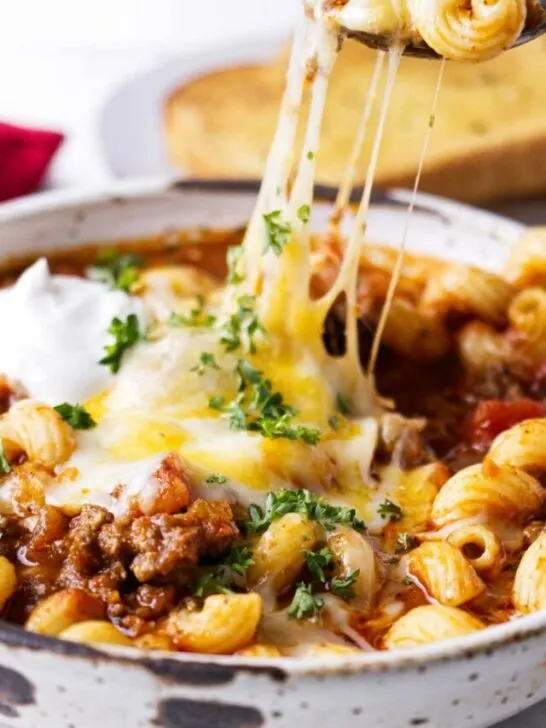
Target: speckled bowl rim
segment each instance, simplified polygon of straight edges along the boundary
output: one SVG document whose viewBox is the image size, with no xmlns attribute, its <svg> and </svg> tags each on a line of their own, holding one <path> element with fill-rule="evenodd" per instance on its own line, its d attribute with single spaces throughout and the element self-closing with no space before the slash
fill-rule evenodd
<svg viewBox="0 0 546 728">
<path fill-rule="evenodd" d="M 199 674 L 206 669 L 264 672 L 280 680 L 289 675 L 316 677 L 373 672 L 393 672 L 417 668 L 423 672 L 434 663 L 473 659 L 479 656 L 494 656 L 496 651 L 514 644 L 546 637 L 546 612 L 521 617 L 500 625 L 495 625 L 470 635 L 425 646 L 389 652 L 370 652 L 348 658 L 331 659 L 319 658 L 254 658 L 162 652 L 145 652 L 130 648 L 111 646 L 90 647 L 28 632 L 21 627 L 0 622 L 0 642 L 10 646 L 74 657 L 81 657 L 95 662 L 110 661 L 140 664 L 161 675 L 181 672 Z M 161 178 L 129 180 L 105 184 L 98 189 L 57 191 L 47 192 L 0 205 L 0 224 L 58 209 L 67 209 L 75 206 L 120 201 L 183 190 L 252 193 L 258 190 L 257 181 L 205 180 L 182 180 Z M 418 194 L 416 207 L 424 213 L 439 216 L 449 222 L 454 219 L 475 224 L 482 229 L 488 228 L 492 239 L 499 228 L 516 235 L 526 228 L 522 224 L 495 214 L 428 194 Z M 411 195 L 407 190 L 391 190 L 378 192 L 374 197 L 375 204 L 407 206 Z M 317 198 L 326 201 L 334 200 L 336 189 L 319 185 L 316 190 Z"/>
</svg>

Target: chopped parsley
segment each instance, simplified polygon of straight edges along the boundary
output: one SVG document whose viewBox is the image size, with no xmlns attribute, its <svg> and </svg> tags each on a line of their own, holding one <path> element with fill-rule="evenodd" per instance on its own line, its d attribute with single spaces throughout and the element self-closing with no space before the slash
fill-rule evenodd
<svg viewBox="0 0 546 728">
<path fill-rule="evenodd" d="M 249 568 L 253 565 L 254 561 L 252 552 L 249 547 L 245 546 L 237 547 L 239 546 L 232 546 L 227 558 L 226 564 L 232 569 L 232 571 L 241 576 L 244 576 Z"/>
<path fill-rule="evenodd" d="M 344 395 L 339 393 L 336 398 L 336 405 L 339 412 L 344 415 L 351 415 L 353 411 L 353 407 L 351 402 L 349 398 Z"/>
<path fill-rule="evenodd" d="M 339 420 L 337 416 L 333 415 L 329 418 L 328 422 L 331 428 L 336 432 L 339 428 Z"/>
<path fill-rule="evenodd" d="M 196 296 L 196 305 L 190 310 L 189 314 L 180 314 L 173 312 L 170 317 L 168 323 L 172 327 L 183 327 L 181 326 L 196 328 L 211 328 L 216 322 L 216 316 L 207 313 L 205 309 L 205 298 L 201 295 Z"/>
<path fill-rule="evenodd" d="M 356 516 L 355 509 L 331 505 L 324 498 L 304 489 L 294 490 L 282 489 L 275 492 L 268 492 L 264 509 L 254 503 L 249 507 L 248 514 L 249 518 L 245 525 L 248 531 L 259 533 L 265 530 L 274 521 L 289 513 L 298 513 L 321 525 L 328 531 L 334 530 L 337 525 L 345 525 L 362 531 L 365 527 L 364 522 Z"/>
<path fill-rule="evenodd" d="M 219 370 L 220 368 L 217 363 L 213 354 L 209 352 L 202 352 L 199 358 L 199 363 L 191 369 L 192 372 L 196 372 L 199 376 L 203 376 L 205 373 L 207 368 Z"/>
<path fill-rule="evenodd" d="M 239 395 L 238 397 L 223 408 L 223 412 L 228 420 L 230 429 L 235 430 L 243 430 L 247 429 L 247 415 L 241 404 L 243 395 Z"/>
<path fill-rule="evenodd" d="M 212 594 L 216 594 L 220 593 L 225 594 L 234 594 L 233 590 L 229 588 L 223 580 L 223 575 L 221 569 L 216 569 L 200 576 L 197 581 L 194 592 L 194 596 L 201 598 Z"/>
<path fill-rule="evenodd" d="M 129 292 L 130 288 L 136 283 L 140 275 L 140 271 L 145 265 L 145 261 L 141 256 L 130 253 L 119 253 L 114 250 L 103 250 L 98 253 L 94 262 L 90 267 L 88 273 L 93 279 L 101 281 L 110 286 L 110 288 Z"/>
<path fill-rule="evenodd" d="M 403 515 L 402 510 L 399 506 L 388 499 L 381 503 L 378 509 L 378 513 L 382 519 L 386 520 L 387 519 L 391 522 L 397 522 L 401 520 Z"/>
<path fill-rule="evenodd" d="M 334 563 L 334 555 L 330 548 L 324 547 L 318 551 L 304 550 L 305 560 L 306 564 L 314 579 L 325 584 L 328 578 L 325 573 L 325 569 L 332 567 Z"/>
<path fill-rule="evenodd" d="M 113 373 L 117 373 L 120 369 L 122 357 L 126 351 L 140 340 L 142 336 L 139 326 L 139 320 L 135 314 L 130 314 L 124 322 L 116 317 L 112 321 L 108 331 L 114 338 L 114 343 L 105 347 L 106 354 L 98 363 L 109 367 Z"/>
<path fill-rule="evenodd" d="M 321 433 L 318 429 L 300 425 L 295 425 L 291 424 L 292 415 L 287 414 L 277 419 L 266 417 L 261 418 L 251 425 L 248 429 L 253 430 L 258 430 L 265 438 L 279 439 L 300 440 L 310 445 L 316 445 L 320 440 Z"/>
<path fill-rule="evenodd" d="M 308 160 L 312 160 L 316 157 L 315 156 L 314 152 L 310 150 L 310 151 L 307 152 L 307 158 Z"/>
<path fill-rule="evenodd" d="M 245 280 L 245 275 L 238 270 L 238 265 L 244 250 L 241 245 L 236 246 L 232 246 L 228 248 L 226 259 L 228 268 L 228 274 L 227 279 L 229 284 L 237 285 Z"/>
<path fill-rule="evenodd" d="M 12 467 L 7 458 L 5 453 L 4 444 L 0 438 L 0 474 L 8 474 L 12 471 Z"/>
<path fill-rule="evenodd" d="M 298 585 L 287 613 L 289 618 L 294 619 L 316 618 L 316 617 L 324 606 L 324 599 L 319 595 L 313 594 L 312 587 L 302 582 Z"/>
<path fill-rule="evenodd" d="M 78 429 L 85 430 L 94 428 L 96 426 L 96 422 L 83 406 L 78 404 L 74 405 L 68 403 L 64 403 L 54 407 L 54 408 L 65 421 L 74 429 Z"/>
<path fill-rule="evenodd" d="M 402 583 L 406 586 L 411 586 L 415 585 L 415 580 L 409 575 L 404 578 Z"/>
<path fill-rule="evenodd" d="M 414 548 L 419 544 L 418 539 L 414 536 L 410 534 L 406 533 L 399 533 L 397 537 L 396 546 L 396 553 L 406 553 Z"/>
<path fill-rule="evenodd" d="M 261 433 L 263 437 L 275 439 L 281 438 L 301 441 L 314 445 L 320 440 L 320 430 L 292 423 L 297 411 L 285 403 L 281 393 L 273 391 L 271 382 L 263 377 L 263 373 L 244 360 L 238 360 L 235 370 L 238 394 L 231 402 L 227 402 L 223 396 L 214 396 L 209 401 L 209 407 L 221 411 L 228 420 L 230 429 L 251 431 Z"/>
<path fill-rule="evenodd" d="M 267 252 L 270 248 L 275 255 L 279 256 L 288 242 L 291 232 L 291 228 L 290 224 L 282 219 L 282 214 L 280 210 L 276 210 L 263 215 L 267 234 L 267 241 L 264 252 Z"/>
<path fill-rule="evenodd" d="M 205 483 L 210 484 L 225 484 L 228 480 L 227 476 L 219 473 L 212 473 L 206 478 Z"/>
<path fill-rule="evenodd" d="M 309 223 L 311 211 L 309 204 L 304 204 L 299 207 L 297 212 L 298 218 L 305 224 Z"/>
<path fill-rule="evenodd" d="M 243 577 L 248 569 L 254 563 L 251 550 L 246 546 L 232 546 L 223 563 L 217 565 L 199 577 L 196 583 L 194 591 L 194 595 L 201 598 L 213 594 L 234 594 L 232 587 L 237 580 L 234 574 Z"/>
<path fill-rule="evenodd" d="M 333 577 L 328 584 L 329 591 L 335 595 L 347 601 L 354 599 L 355 595 L 353 587 L 360 573 L 360 569 L 357 569 L 344 578 L 340 577 Z"/>
<path fill-rule="evenodd" d="M 230 315 L 221 328 L 221 334 L 220 341 L 228 353 L 243 348 L 247 352 L 252 354 L 256 352 L 256 344 L 254 337 L 259 333 L 265 333 L 263 326 L 259 320 L 255 310 L 256 299 L 254 296 L 244 295 L 237 299 L 238 310 Z"/>
</svg>

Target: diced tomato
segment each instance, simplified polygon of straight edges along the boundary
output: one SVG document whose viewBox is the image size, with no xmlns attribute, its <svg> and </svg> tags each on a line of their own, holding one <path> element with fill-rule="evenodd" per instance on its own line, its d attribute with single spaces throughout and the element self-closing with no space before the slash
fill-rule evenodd
<svg viewBox="0 0 546 728">
<path fill-rule="evenodd" d="M 476 449 L 486 451 L 496 436 L 516 424 L 524 420 L 539 417 L 546 416 L 546 404 L 529 399 L 518 399 L 510 401 L 487 400 L 480 403 L 469 415 L 465 424 L 465 440 Z"/>
</svg>

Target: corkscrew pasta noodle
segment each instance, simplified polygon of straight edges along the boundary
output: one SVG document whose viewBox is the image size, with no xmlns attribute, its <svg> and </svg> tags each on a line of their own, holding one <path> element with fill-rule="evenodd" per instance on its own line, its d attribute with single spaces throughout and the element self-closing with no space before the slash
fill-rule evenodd
<svg viewBox="0 0 546 728">
<path fill-rule="evenodd" d="M 486 60 L 511 47 L 518 39 L 524 27 L 528 9 L 524 0 L 497 0 L 492 3 L 481 0 L 472 0 L 469 8 L 458 0 L 409 0 L 411 16 L 416 29 L 428 45 L 440 55 L 452 60 L 473 62 Z"/>
</svg>

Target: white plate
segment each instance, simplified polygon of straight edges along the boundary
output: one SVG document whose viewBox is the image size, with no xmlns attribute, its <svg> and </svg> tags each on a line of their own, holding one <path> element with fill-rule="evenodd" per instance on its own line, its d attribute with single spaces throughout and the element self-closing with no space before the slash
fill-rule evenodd
<svg viewBox="0 0 546 728">
<path fill-rule="evenodd" d="M 236 45 L 232 43 L 192 55 L 173 58 L 133 78 L 115 92 L 104 107 L 99 122 L 99 131 L 106 159 L 114 175 L 121 178 L 150 175 L 182 174 L 169 163 L 164 143 L 163 104 L 170 91 L 194 79 L 219 68 L 244 64 L 266 62 L 272 59 L 282 46 L 282 39 L 247 41 Z"/>
</svg>

